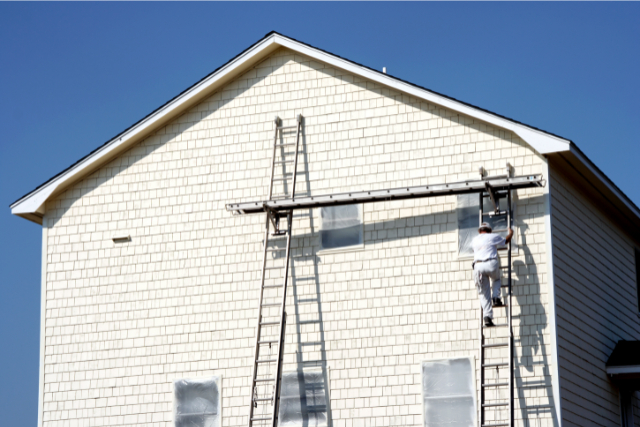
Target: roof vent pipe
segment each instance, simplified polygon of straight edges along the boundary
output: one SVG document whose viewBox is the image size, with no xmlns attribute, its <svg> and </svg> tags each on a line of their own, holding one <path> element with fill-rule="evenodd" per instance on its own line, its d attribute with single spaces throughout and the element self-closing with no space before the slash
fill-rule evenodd
<svg viewBox="0 0 640 427">
<path fill-rule="evenodd" d="M 385 75 L 386 73 L 386 67 L 383 67 L 382 71 Z"/>
</svg>

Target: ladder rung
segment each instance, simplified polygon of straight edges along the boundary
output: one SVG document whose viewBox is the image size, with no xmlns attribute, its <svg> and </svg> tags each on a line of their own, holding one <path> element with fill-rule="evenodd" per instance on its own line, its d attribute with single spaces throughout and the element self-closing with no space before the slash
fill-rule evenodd
<svg viewBox="0 0 640 427">
<path fill-rule="evenodd" d="M 271 252 L 284 251 L 287 249 L 285 248 L 269 248 L 268 247 L 267 252 Z"/>
<path fill-rule="evenodd" d="M 489 364 L 483 364 L 482 367 L 494 367 L 507 366 L 510 364 L 506 363 L 491 363 Z"/>
<path fill-rule="evenodd" d="M 490 403 L 488 404 L 483 404 L 482 407 L 492 407 L 507 406 L 510 404 L 508 403 Z"/>
<path fill-rule="evenodd" d="M 265 267 L 265 270 L 269 270 L 284 269 L 284 266 L 277 266 L 273 267 Z"/>
<path fill-rule="evenodd" d="M 274 163 L 294 163 L 294 160 L 274 160 Z"/>
<path fill-rule="evenodd" d="M 251 421 L 267 421 L 271 420 L 271 417 L 262 417 L 258 418 L 251 418 Z"/>
<path fill-rule="evenodd" d="M 265 379 L 256 379 L 255 382 L 269 382 L 274 381 L 274 378 L 269 378 Z"/>
<path fill-rule="evenodd" d="M 293 146 L 297 145 L 295 144 L 297 143 L 284 143 L 282 144 L 276 144 L 276 147 Z"/>
<path fill-rule="evenodd" d="M 272 398 L 255 398 L 252 400 L 257 401 L 271 401 L 274 399 Z"/>
<path fill-rule="evenodd" d="M 278 343 L 277 339 L 272 341 L 258 341 L 258 344 L 269 344 Z"/>
<path fill-rule="evenodd" d="M 297 125 L 293 125 L 291 126 L 281 126 L 276 128 L 279 130 L 288 129 L 292 128 L 296 128 L 299 126 Z"/>
<path fill-rule="evenodd" d="M 279 321 L 275 321 L 273 322 L 262 322 L 260 323 L 261 327 L 263 325 L 276 325 L 281 323 Z"/>
<path fill-rule="evenodd" d="M 291 177 L 287 177 L 289 178 L 273 178 L 273 181 L 287 181 L 291 180 Z"/>
<path fill-rule="evenodd" d="M 494 427 L 505 426 L 509 426 L 509 423 L 497 423 L 495 424 L 482 424 L 482 427 Z"/>
<path fill-rule="evenodd" d="M 506 347 L 510 344 L 508 343 L 498 343 L 494 344 L 485 344 L 481 346 L 484 348 L 503 347 Z"/>
<path fill-rule="evenodd" d="M 508 386 L 509 383 L 507 382 L 503 383 L 495 383 L 483 384 L 482 387 L 495 387 Z"/>
<path fill-rule="evenodd" d="M 267 285 L 263 286 L 263 288 L 279 288 L 283 286 L 284 285 Z"/>
<path fill-rule="evenodd" d="M 261 307 L 277 306 L 281 306 L 281 303 L 269 303 L 265 304 L 262 304 Z"/>
<path fill-rule="evenodd" d="M 272 363 L 277 361 L 277 359 L 268 359 L 264 360 L 257 360 L 256 363 Z"/>
</svg>

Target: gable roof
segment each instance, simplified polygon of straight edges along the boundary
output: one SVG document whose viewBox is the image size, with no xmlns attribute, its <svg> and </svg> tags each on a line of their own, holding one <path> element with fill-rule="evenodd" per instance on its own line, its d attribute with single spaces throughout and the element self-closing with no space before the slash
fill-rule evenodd
<svg viewBox="0 0 640 427">
<path fill-rule="evenodd" d="M 219 88 L 256 64 L 280 47 L 284 47 L 291 50 L 385 86 L 515 133 L 540 154 L 567 153 L 588 169 L 622 207 L 630 210 L 640 222 L 640 210 L 600 171 L 583 155 L 571 141 L 553 134 L 419 86 L 346 59 L 275 32 L 270 32 L 263 38 L 199 81 L 179 94 L 72 165 L 11 204 L 11 213 L 41 224 L 44 213 L 45 202 L 75 182 L 92 172 L 135 144 L 157 129 L 213 93 Z"/>
</svg>

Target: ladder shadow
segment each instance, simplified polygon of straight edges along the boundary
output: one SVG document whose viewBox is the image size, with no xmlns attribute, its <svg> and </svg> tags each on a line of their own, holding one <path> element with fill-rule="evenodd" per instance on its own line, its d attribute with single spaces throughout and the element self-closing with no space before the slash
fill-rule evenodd
<svg viewBox="0 0 640 427">
<path fill-rule="evenodd" d="M 314 250 L 305 253 L 305 248 L 308 244 L 308 235 L 294 236 L 292 238 L 292 251 L 290 275 L 294 309 L 297 347 L 295 353 L 298 375 L 298 384 L 305 384 L 300 389 L 300 398 L 302 426 L 307 427 L 315 426 L 316 420 L 320 420 L 325 413 L 327 426 L 332 426 L 329 380 L 325 342 L 325 336 L 318 265 L 319 261 Z M 297 167 L 303 166 L 302 175 L 299 168 L 296 173 L 303 179 L 305 187 L 295 194 L 311 194 L 311 190 L 308 167 L 309 163 L 305 128 L 304 121 L 301 130 L 299 155 L 302 161 Z M 321 383 L 306 384 L 304 370 L 309 368 L 319 368 L 321 372 Z M 311 231 L 315 229 L 313 210 L 309 208 L 308 212 L 296 212 L 295 220 L 308 220 Z M 322 389 L 324 396 L 324 402 L 318 402 L 314 393 L 318 388 Z M 309 348 L 313 349 L 312 354 L 317 354 L 316 358 L 305 358 L 309 353 Z M 303 313 L 300 307 L 315 307 L 315 310 L 310 308 Z M 308 273 L 308 263 L 312 263 L 312 272 Z M 308 290 L 312 289 L 312 294 L 302 293 Z M 308 327 L 312 329 L 312 333 L 307 332 Z M 303 183 L 297 182 L 297 188 Z M 315 319 L 308 318 L 315 314 Z M 309 401 L 310 396 L 314 401 Z M 304 339 L 309 336 L 309 340 Z"/>
<path fill-rule="evenodd" d="M 524 427 L 536 427 L 546 425 L 548 418 L 544 417 L 549 413 L 554 427 L 559 427 L 552 381 L 544 335 L 544 330 L 548 322 L 548 316 L 540 298 L 540 285 L 534 258 L 527 245 L 525 232 L 529 227 L 521 221 L 518 227 L 521 234 L 520 247 L 525 256 L 526 264 L 521 260 L 516 260 L 513 265 L 513 294 L 520 309 L 518 335 L 513 338 L 521 344 L 515 346 L 516 351 L 520 348 L 521 354 L 515 354 L 514 366 L 516 370 L 514 376 L 516 388 L 515 393 Z M 530 380 L 526 380 L 525 372 L 533 374 L 538 370 L 542 366 L 542 375 L 537 374 Z M 534 405 L 526 405 L 526 399 L 535 399 L 541 403 Z M 535 319 L 533 324 L 526 324 L 527 316 Z M 546 389 L 546 393 L 540 393 L 539 389 Z M 537 355 L 541 360 L 533 361 Z M 525 307 L 528 312 L 523 312 Z M 546 398 L 547 402 L 542 402 Z"/>
</svg>

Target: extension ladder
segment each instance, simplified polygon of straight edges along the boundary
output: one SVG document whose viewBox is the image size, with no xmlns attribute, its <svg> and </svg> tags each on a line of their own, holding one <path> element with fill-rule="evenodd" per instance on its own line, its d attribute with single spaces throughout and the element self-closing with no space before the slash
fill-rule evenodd
<svg viewBox="0 0 640 427">
<path fill-rule="evenodd" d="M 262 267 L 253 370 L 251 384 L 251 394 L 248 426 L 277 426 L 279 408 L 286 319 L 285 308 L 290 254 L 293 210 L 283 211 L 270 210 L 265 207 L 266 216 Z M 298 115 L 294 126 L 283 126 L 281 119 L 276 116 L 268 201 L 294 199 L 297 172 L 299 147 L 303 116 Z M 287 142 L 292 138 L 291 132 L 295 132 L 295 142 Z M 291 171 L 287 171 L 287 165 L 292 165 Z"/>
<path fill-rule="evenodd" d="M 502 306 L 494 308 L 494 317 L 496 309 L 505 309 L 506 323 L 497 323 L 492 327 L 484 327 L 482 308 L 480 311 L 480 400 L 479 411 L 480 427 L 514 426 L 514 343 L 512 323 L 512 270 L 511 266 L 512 246 L 511 240 L 507 246 L 507 266 L 500 268 L 507 271 L 506 284 L 503 277 L 501 281 L 501 287 L 506 289 L 505 299 Z M 484 222 L 484 218 L 488 216 L 506 216 L 507 227 L 503 230 L 493 230 L 493 232 L 500 232 L 512 227 L 513 214 L 512 209 L 511 188 L 496 192 L 487 181 L 486 191 L 480 193 L 479 210 L 479 217 L 480 223 Z M 489 197 L 494 208 L 493 212 L 485 213 L 483 203 Z M 500 210 L 499 199 L 507 198 L 507 205 L 506 210 Z M 498 334 L 506 328 L 508 333 L 499 338 Z M 508 178 L 511 165 L 507 165 L 507 176 Z M 493 330 L 490 334 L 487 329 Z M 507 354 L 503 354 L 506 348 Z"/>
</svg>

